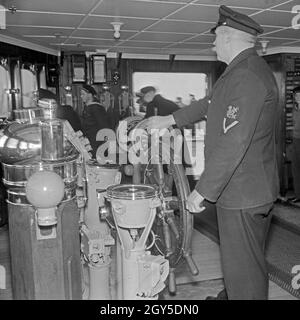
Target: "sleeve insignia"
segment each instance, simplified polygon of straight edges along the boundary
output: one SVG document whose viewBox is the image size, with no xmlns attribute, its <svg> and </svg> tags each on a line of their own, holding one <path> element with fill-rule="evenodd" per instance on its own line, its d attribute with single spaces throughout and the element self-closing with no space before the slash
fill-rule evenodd
<svg viewBox="0 0 300 320">
<path fill-rule="evenodd" d="M 224 134 L 226 134 L 228 130 L 235 126 L 235 125 L 239 123 L 238 118 L 238 116 L 239 108 L 231 105 L 227 108 L 226 116 L 223 120 L 223 126 Z"/>
<path fill-rule="evenodd" d="M 227 111 L 226 116 L 228 119 L 232 119 L 236 120 L 238 114 L 239 108 L 237 107 L 233 107 L 235 106 L 229 105 Z"/>
</svg>

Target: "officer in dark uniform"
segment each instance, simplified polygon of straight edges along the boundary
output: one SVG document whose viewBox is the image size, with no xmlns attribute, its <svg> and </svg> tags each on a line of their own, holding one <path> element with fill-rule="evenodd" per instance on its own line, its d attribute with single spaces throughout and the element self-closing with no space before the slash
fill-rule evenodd
<svg viewBox="0 0 300 320">
<path fill-rule="evenodd" d="M 164 98 L 160 94 L 156 94 L 156 89 L 152 86 L 146 86 L 141 89 L 139 93 L 137 93 L 137 96 L 142 97 L 143 100 L 146 105 L 146 113 L 145 118 L 148 118 L 155 115 L 162 116 L 170 115 L 174 112 L 179 109 L 178 105 L 174 102 Z"/>
<path fill-rule="evenodd" d="M 92 148 L 92 152 L 93 158 L 96 158 L 96 153 L 98 148 L 104 141 L 96 141 L 98 131 L 102 129 L 110 128 L 109 122 L 109 118 L 104 106 L 100 104 L 97 98 L 97 94 L 95 90 L 92 86 L 84 84 L 81 89 L 81 98 L 84 104 L 84 107 L 82 117 L 82 129 L 83 133 L 88 139 Z"/>
<path fill-rule="evenodd" d="M 279 192 L 278 174 L 276 161 L 275 138 L 276 109 L 278 102 L 278 90 L 273 74 L 264 59 L 258 56 L 254 48 L 257 35 L 263 32 L 261 26 L 247 16 L 234 11 L 223 5 L 219 10 L 219 21 L 211 31 L 217 35 L 214 44 L 218 60 L 225 62 L 228 66 L 215 84 L 210 97 L 199 101 L 166 117 L 154 117 L 149 119 L 148 128 L 165 128 L 175 124 L 179 127 L 196 122 L 207 113 L 207 130 L 205 140 L 205 168 L 197 184 L 187 200 L 187 208 L 192 212 L 199 212 L 203 210 L 202 200 L 206 199 L 216 204 L 219 230 L 222 268 L 228 299 L 268 299 L 268 275 L 264 253 L 265 242 L 271 219 L 271 210 Z M 225 291 L 219 298 L 226 298 Z"/>
</svg>

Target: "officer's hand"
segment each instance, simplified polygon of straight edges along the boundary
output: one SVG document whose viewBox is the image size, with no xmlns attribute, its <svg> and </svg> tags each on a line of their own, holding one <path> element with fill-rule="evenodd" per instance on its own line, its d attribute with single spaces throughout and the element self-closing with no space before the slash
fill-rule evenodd
<svg viewBox="0 0 300 320">
<path fill-rule="evenodd" d="M 151 129 L 163 129 L 168 128 L 176 123 L 175 122 L 173 115 L 169 115 L 167 116 L 156 116 L 148 118 L 146 125 L 146 128 L 149 132 Z"/>
<path fill-rule="evenodd" d="M 75 133 L 75 134 L 79 139 L 84 147 L 88 152 L 92 150 L 92 148 L 90 144 L 90 142 L 83 134 L 80 130 L 76 132 Z"/>
<path fill-rule="evenodd" d="M 186 201 L 186 209 L 192 213 L 199 213 L 206 209 L 205 208 L 203 205 L 203 202 L 204 198 L 195 190 L 193 190 L 188 197 Z"/>
</svg>

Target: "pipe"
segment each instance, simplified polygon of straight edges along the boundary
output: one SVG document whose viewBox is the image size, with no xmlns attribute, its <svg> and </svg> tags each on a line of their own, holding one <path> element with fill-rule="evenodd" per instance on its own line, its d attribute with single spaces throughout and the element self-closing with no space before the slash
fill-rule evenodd
<svg viewBox="0 0 300 320">
<path fill-rule="evenodd" d="M 107 262 L 97 266 L 93 265 L 90 263 L 88 264 L 89 270 L 89 278 L 90 282 L 89 291 L 89 300 L 111 300 L 110 285 L 110 261 Z"/>
</svg>

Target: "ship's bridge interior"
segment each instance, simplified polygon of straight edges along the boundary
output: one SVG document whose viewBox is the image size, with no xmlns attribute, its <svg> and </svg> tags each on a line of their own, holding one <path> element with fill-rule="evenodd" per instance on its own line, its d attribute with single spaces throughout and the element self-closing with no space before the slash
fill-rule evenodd
<svg viewBox="0 0 300 320">
<path fill-rule="evenodd" d="M 296 0 L 0 0 L 0 158 L 1 166 L 0 199 L 0 300 L 148 300 L 254 300 L 298 300 L 300 296 L 300 118 L 296 113 L 300 106 L 300 2 Z M 244 161 L 253 144 L 264 140 L 270 134 L 268 130 L 257 139 L 250 139 L 244 155 L 233 159 L 218 152 L 218 142 L 211 148 L 212 125 L 220 115 L 209 117 L 216 108 L 228 110 L 220 121 L 221 143 L 239 126 L 241 106 L 226 103 L 235 87 L 222 91 L 225 97 L 220 99 L 218 88 L 224 85 L 224 75 L 237 66 L 231 63 L 244 49 L 227 61 L 224 52 L 232 55 L 232 48 L 223 41 L 224 51 L 215 42 L 221 33 L 211 31 L 216 25 L 218 30 L 238 30 L 239 34 L 256 35 L 251 53 L 263 68 L 256 68 L 258 81 L 266 81 L 265 87 L 274 82 L 273 93 L 277 92 L 272 114 L 264 123 L 274 122 L 272 134 L 264 150 L 273 145 L 273 153 L 262 160 L 275 162 L 268 181 L 270 190 L 278 189 L 268 203 L 269 193 L 264 189 L 266 196 L 249 207 L 223 208 L 221 201 L 237 173 L 249 174 L 249 180 L 238 189 L 245 203 L 257 193 L 255 189 L 246 194 L 242 192 L 260 178 Z M 242 245 L 238 239 L 231 249 L 225 248 L 224 225 L 226 210 L 265 210 L 259 225 L 264 225 L 264 239 L 257 233 L 245 245 L 261 262 L 257 277 L 255 265 L 250 262 L 244 275 L 239 270 L 238 261 L 233 255 Z M 233 162 L 237 164 L 216 198 L 208 196 L 215 175 L 226 168 L 230 170 Z M 253 101 L 264 92 L 253 83 L 253 99 L 246 98 L 251 86 L 240 99 L 248 102 L 248 119 L 252 119 Z M 207 151 L 210 147 L 222 163 L 216 170 L 210 170 Z M 245 76 L 236 86 L 244 88 L 249 80 Z M 194 120 L 189 114 L 199 106 Z M 204 101 L 209 111 L 202 116 Z M 242 139 L 233 135 L 232 145 Z M 232 225 L 228 232 L 238 232 Z"/>
</svg>

